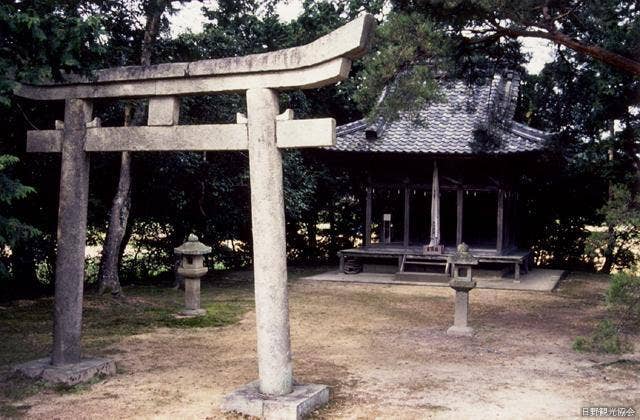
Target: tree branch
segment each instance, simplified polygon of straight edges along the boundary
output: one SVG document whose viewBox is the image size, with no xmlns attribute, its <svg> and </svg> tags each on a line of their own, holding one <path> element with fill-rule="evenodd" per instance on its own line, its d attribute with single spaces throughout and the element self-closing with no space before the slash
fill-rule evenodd
<svg viewBox="0 0 640 420">
<path fill-rule="evenodd" d="M 599 46 L 582 42 L 575 39 L 559 31 L 549 32 L 534 30 L 526 30 L 507 28 L 500 26 L 496 26 L 496 34 L 513 38 L 522 37 L 530 37 L 546 39 L 591 57 L 597 60 L 640 78 L 640 62 L 605 49 Z"/>
<path fill-rule="evenodd" d="M 502 36 L 494 31 L 494 33 L 490 35 L 486 36 L 469 38 L 465 38 L 463 39 L 463 43 L 469 45 L 476 45 L 474 44 L 493 42 L 497 41 Z"/>
</svg>

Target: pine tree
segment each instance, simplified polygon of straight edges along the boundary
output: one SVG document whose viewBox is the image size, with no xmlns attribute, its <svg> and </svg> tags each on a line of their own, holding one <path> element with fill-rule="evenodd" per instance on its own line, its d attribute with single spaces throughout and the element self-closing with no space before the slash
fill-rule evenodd
<svg viewBox="0 0 640 420">
<path fill-rule="evenodd" d="M 7 170 L 18 162 L 18 158 L 5 154 L 0 156 L 0 281 L 6 280 L 9 275 L 8 258 L 12 252 L 12 248 L 18 240 L 25 239 L 39 233 L 35 228 L 23 223 L 15 217 L 8 217 L 4 216 L 6 207 L 11 205 L 15 200 L 19 200 L 34 192 L 33 188 L 24 185 L 17 180 L 13 179 L 7 174 Z"/>
</svg>

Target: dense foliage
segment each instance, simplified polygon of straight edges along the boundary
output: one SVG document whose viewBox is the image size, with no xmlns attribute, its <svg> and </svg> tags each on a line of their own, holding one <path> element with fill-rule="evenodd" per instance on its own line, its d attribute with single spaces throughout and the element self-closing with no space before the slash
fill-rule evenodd
<svg viewBox="0 0 640 420">
<path fill-rule="evenodd" d="M 1 215 L 9 213 L 6 209 L 16 200 L 22 199 L 34 192 L 33 188 L 24 185 L 18 181 L 9 177 L 6 173 L 9 168 L 19 162 L 16 157 L 9 155 L 0 155 L 0 260 L 0 281 L 6 281 L 10 274 L 7 268 L 11 256 L 12 250 L 18 242 L 26 240 L 34 236 L 40 232 L 30 226 L 25 224 L 15 217 L 6 217 Z"/>
</svg>

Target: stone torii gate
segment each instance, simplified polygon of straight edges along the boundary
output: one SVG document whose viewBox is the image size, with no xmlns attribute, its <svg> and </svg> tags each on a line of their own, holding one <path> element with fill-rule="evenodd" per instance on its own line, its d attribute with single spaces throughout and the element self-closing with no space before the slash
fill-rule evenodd
<svg viewBox="0 0 640 420">
<path fill-rule="evenodd" d="M 15 95 L 36 100 L 65 100 L 64 122 L 56 121 L 55 130 L 27 131 L 27 148 L 28 152 L 61 152 L 61 172 L 58 223 L 53 346 L 51 357 L 20 366 L 21 372 L 51 380 L 75 383 L 88 379 L 97 373 L 114 373 L 115 365 L 110 360 L 81 358 L 81 329 L 90 152 L 248 150 L 249 155 L 259 382 L 247 385 L 228 397 L 225 408 L 257 416 L 299 416 L 328 399 L 328 388 L 318 385 L 301 386 L 293 384 L 290 340 L 281 148 L 329 146 L 335 144 L 335 121 L 331 118 L 294 121 L 291 109 L 279 114 L 278 91 L 315 88 L 332 84 L 347 78 L 353 61 L 366 53 L 375 22 L 371 15 L 365 14 L 308 45 L 268 53 L 192 62 L 114 68 L 97 71 L 91 79 L 79 78 L 55 85 L 18 85 Z M 236 124 L 178 125 L 180 96 L 246 91 L 247 115 L 238 114 Z M 101 98 L 149 98 L 148 126 L 132 127 L 101 127 L 99 119 L 92 118 L 92 101 Z"/>
</svg>

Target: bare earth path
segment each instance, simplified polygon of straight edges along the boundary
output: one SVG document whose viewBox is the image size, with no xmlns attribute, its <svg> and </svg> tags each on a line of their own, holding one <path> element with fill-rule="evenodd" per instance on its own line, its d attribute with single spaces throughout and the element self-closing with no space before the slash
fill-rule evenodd
<svg viewBox="0 0 640 420">
<path fill-rule="evenodd" d="M 449 288 L 339 284 L 298 281 L 291 284 L 292 341 L 294 354 L 294 372 L 298 381 L 324 383 L 332 387 L 332 403 L 313 414 L 317 418 L 371 419 L 476 418 L 576 418 L 586 406 L 631 406 L 640 409 L 640 363 L 606 363 L 618 359 L 577 353 L 570 349 L 575 336 L 588 333 L 595 322 L 604 315 L 601 296 L 606 284 L 600 276 L 572 275 L 553 293 L 476 290 L 471 292 L 471 323 L 479 332 L 472 338 L 450 338 L 444 334 L 453 317 L 453 293 Z M 256 378 L 254 311 L 250 311 L 240 323 L 228 327 L 179 330 L 167 328 L 125 338 L 107 350 L 118 364 L 121 373 L 77 394 L 42 393 L 23 401 L 32 407 L 27 414 L 29 418 L 161 418 L 172 419 L 235 418 L 218 412 L 223 395 Z M 636 348 L 640 347 L 639 339 L 634 337 Z"/>
</svg>

